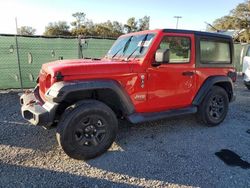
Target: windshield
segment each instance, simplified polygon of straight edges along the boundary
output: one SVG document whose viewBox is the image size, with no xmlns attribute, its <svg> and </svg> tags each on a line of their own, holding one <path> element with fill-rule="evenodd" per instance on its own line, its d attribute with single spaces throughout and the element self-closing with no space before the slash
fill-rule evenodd
<svg viewBox="0 0 250 188">
<path fill-rule="evenodd" d="M 151 44 L 155 34 L 144 34 L 142 35 L 136 35 L 121 37 L 117 39 L 117 40 L 108 52 L 106 56 L 106 58 L 110 59 L 117 58 L 122 58 L 139 57 L 137 58 L 143 57 L 146 53 Z"/>
</svg>

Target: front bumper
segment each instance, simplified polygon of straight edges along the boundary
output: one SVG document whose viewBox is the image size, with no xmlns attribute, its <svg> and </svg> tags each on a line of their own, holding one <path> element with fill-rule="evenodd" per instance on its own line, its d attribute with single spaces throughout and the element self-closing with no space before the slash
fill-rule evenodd
<svg viewBox="0 0 250 188">
<path fill-rule="evenodd" d="M 21 107 L 21 111 L 23 118 L 31 123 L 31 124 L 40 126 L 49 127 L 53 124 L 56 110 L 58 105 L 57 103 L 46 102 L 44 103 L 40 97 L 39 94 L 39 87 L 35 87 L 34 91 L 26 91 L 20 98 Z"/>
</svg>

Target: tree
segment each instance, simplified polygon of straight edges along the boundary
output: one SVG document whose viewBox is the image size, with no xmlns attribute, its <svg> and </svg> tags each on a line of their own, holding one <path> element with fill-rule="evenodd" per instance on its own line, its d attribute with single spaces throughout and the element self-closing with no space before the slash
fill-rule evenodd
<svg viewBox="0 0 250 188">
<path fill-rule="evenodd" d="M 22 35 L 34 35 L 36 31 L 37 30 L 29 26 L 20 26 L 22 27 L 18 28 L 17 34 Z"/>
<path fill-rule="evenodd" d="M 126 24 L 124 25 L 124 29 L 125 28 L 127 33 L 138 31 L 137 25 L 137 21 L 136 21 L 135 17 L 132 17 L 128 19 Z"/>
<path fill-rule="evenodd" d="M 215 28 L 218 30 L 224 30 L 235 29 L 235 18 L 231 16 L 224 16 L 222 17 L 217 19 L 213 22 L 213 26 L 214 28 L 211 28 L 213 31 L 214 29 Z"/>
<path fill-rule="evenodd" d="M 128 19 L 126 25 L 125 23 L 124 27 L 127 33 L 139 31 L 148 30 L 149 28 L 150 21 L 150 17 L 148 16 L 144 16 L 144 17 L 138 20 L 135 19 L 135 17 L 132 17 Z"/>
<path fill-rule="evenodd" d="M 149 16 L 144 16 L 143 18 L 139 19 L 138 24 L 138 30 L 141 31 L 145 30 L 149 30 L 150 18 Z"/>
<path fill-rule="evenodd" d="M 82 12 L 77 12 L 71 15 L 75 18 L 75 21 L 71 22 L 73 23 L 70 24 L 78 29 L 82 27 L 80 26 L 83 26 L 85 21 L 86 14 Z"/>
<path fill-rule="evenodd" d="M 229 15 L 224 16 L 215 20 L 213 23 L 213 25 L 216 29 L 221 30 L 227 30 L 231 29 L 236 30 L 241 30 L 245 29 L 245 31 L 236 39 L 238 40 L 246 42 L 249 42 L 250 40 L 250 29 L 249 31 L 250 23 L 250 1 L 246 1 L 246 2 L 238 4 L 236 8 L 230 11 Z M 210 30 L 214 30 L 212 27 Z"/>
<path fill-rule="evenodd" d="M 108 33 L 108 36 L 111 37 L 118 37 L 123 34 L 123 25 L 120 23 L 116 21 L 112 22 L 109 19 L 108 21 L 101 24 L 102 26 L 107 28 L 107 31 L 108 29 L 110 33 Z"/>
<path fill-rule="evenodd" d="M 101 24 L 97 24 L 94 26 L 94 30 L 93 35 L 105 37 L 109 37 L 113 36 L 110 34 L 112 34 L 110 28 L 109 28 L 103 23 L 99 23 Z"/>
<path fill-rule="evenodd" d="M 67 36 L 71 35 L 71 34 L 69 30 L 70 26 L 66 23 L 68 22 L 62 21 L 57 21 L 59 22 L 50 23 L 46 26 L 45 30 L 44 35 L 49 36 L 56 36 L 60 35 L 63 36 Z"/>
<path fill-rule="evenodd" d="M 74 27 L 73 28 L 71 31 L 72 35 L 78 36 L 81 35 L 92 35 L 92 34 L 94 31 L 94 23 L 90 20 L 86 19 L 86 14 L 82 12 L 77 12 L 71 15 L 74 17 L 75 21 L 74 21 L 70 24 Z"/>
<path fill-rule="evenodd" d="M 109 19 L 107 22 L 95 24 L 90 20 L 86 20 L 88 21 L 85 21 L 84 25 L 81 25 L 80 28 L 74 28 L 71 30 L 72 34 L 72 35 L 76 35 L 76 36 L 81 35 L 88 36 L 86 35 L 92 36 L 111 37 L 118 37 L 123 34 L 123 25 L 120 23 L 116 21 L 112 22 Z"/>
<path fill-rule="evenodd" d="M 112 31 L 113 37 L 117 37 L 123 34 L 124 34 L 124 26 L 120 23 L 116 21 L 115 21 L 111 24 L 113 24 L 113 30 Z"/>
<path fill-rule="evenodd" d="M 71 34 L 74 36 L 85 35 L 89 35 L 89 29 L 85 26 L 80 26 L 80 28 L 74 28 L 71 30 Z"/>
<path fill-rule="evenodd" d="M 113 21 L 113 22 L 109 20 L 105 22 L 96 24 L 93 21 L 86 18 L 86 14 L 82 12 L 77 12 L 71 15 L 75 18 L 73 22 L 71 22 L 72 29 L 70 30 L 69 31 L 70 27 L 65 21 L 60 21 L 48 24 L 45 29 L 44 35 L 50 36 L 61 35 L 67 35 L 80 36 L 78 35 L 87 36 L 91 36 L 112 37 L 118 37 L 126 32 L 127 33 L 139 31 L 148 30 L 149 28 L 150 17 L 149 16 L 145 16 L 142 18 L 138 20 L 134 17 L 132 17 L 128 19 L 126 24 L 124 26 L 123 24 L 118 22 L 119 21 Z"/>
<path fill-rule="evenodd" d="M 85 24 L 85 26 L 86 30 L 85 35 L 94 36 L 94 31 L 95 25 L 92 20 L 88 19 L 86 19 Z"/>
</svg>

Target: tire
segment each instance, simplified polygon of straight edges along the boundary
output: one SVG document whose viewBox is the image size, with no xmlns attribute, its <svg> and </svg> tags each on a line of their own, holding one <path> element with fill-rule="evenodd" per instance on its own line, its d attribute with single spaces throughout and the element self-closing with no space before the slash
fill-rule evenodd
<svg viewBox="0 0 250 188">
<path fill-rule="evenodd" d="M 247 89 L 250 90 L 250 85 L 246 85 Z"/>
<path fill-rule="evenodd" d="M 108 106 L 101 102 L 94 100 L 87 100 L 77 104 L 73 105 L 67 108 L 58 124 L 57 129 L 56 137 L 59 144 L 67 155 L 72 158 L 80 160 L 85 160 L 93 158 L 98 156 L 102 154 L 109 149 L 116 137 L 117 132 L 118 128 L 118 122 L 116 116 L 112 110 Z"/>
<path fill-rule="evenodd" d="M 217 86 L 213 86 L 206 96 L 203 100 L 200 106 L 198 107 L 198 111 L 197 116 L 198 120 L 207 126 L 211 126 L 210 127 L 218 125 L 222 122 L 223 122 L 226 116 L 228 111 L 229 99 L 227 92 L 221 87 Z"/>
</svg>

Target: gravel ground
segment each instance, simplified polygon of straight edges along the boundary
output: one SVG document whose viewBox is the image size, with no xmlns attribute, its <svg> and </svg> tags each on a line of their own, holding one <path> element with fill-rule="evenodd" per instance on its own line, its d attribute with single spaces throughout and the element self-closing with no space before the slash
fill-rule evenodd
<svg viewBox="0 0 250 188">
<path fill-rule="evenodd" d="M 111 149 L 103 155 L 95 159 L 87 161 L 79 161 L 67 157 L 57 144 L 55 137 L 55 130 L 48 130 L 30 125 L 21 118 L 18 93 L 14 91 L 0 91 L 0 98 L 0 187 L 69 187 L 138 187 L 138 186 L 149 187 L 250 187 L 250 170 L 237 167 L 232 167 L 227 165 L 216 156 L 215 152 L 225 149 L 229 149 L 235 152 L 245 160 L 250 162 L 250 136 L 247 132 L 250 127 L 249 120 L 250 122 L 250 92 L 243 86 L 241 77 L 236 85 L 237 100 L 231 104 L 228 116 L 220 126 L 212 128 L 208 128 L 198 124 L 193 116 L 186 117 L 141 124 L 132 126 L 124 121 L 120 123 L 119 133 L 117 138 Z"/>
</svg>

